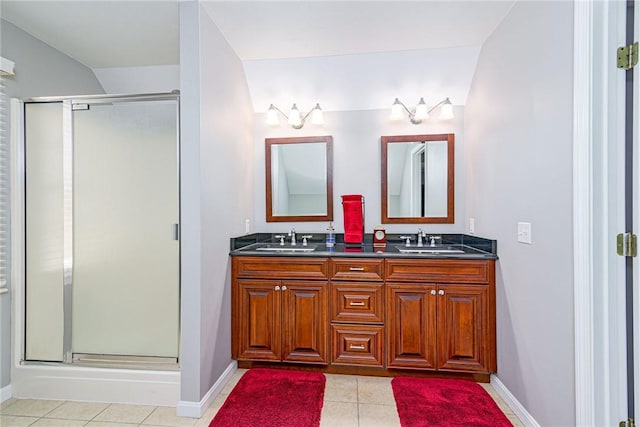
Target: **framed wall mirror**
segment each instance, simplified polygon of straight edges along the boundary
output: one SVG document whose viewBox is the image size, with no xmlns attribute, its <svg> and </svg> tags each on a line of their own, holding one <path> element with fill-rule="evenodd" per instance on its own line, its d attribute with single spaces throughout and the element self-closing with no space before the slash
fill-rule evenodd
<svg viewBox="0 0 640 427">
<path fill-rule="evenodd" d="M 416 135 L 382 136 L 381 141 L 382 172 L 381 187 L 381 223 L 454 223 L 454 134 L 432 134 L 430 135 Z"/>
<path fill-rule="evenodd" d="M 266 222 L 333 221 L 333 192 L 332 181 L 333 153 L 331 136 L 313 136 L 311 137 L 277 138 L 265 139 L 266 179 Z"/>
</svg>

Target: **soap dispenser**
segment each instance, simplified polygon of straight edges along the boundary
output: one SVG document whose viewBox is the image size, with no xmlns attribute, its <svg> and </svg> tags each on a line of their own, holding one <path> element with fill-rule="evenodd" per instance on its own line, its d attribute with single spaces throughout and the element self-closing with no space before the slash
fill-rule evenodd
<svg viewBox="0 0 640 427">
<path fill-rule="evenodd" d="M 325 244 L 327 248 L 334 248 L 336 240 L 335 235 L 335 231 L 332 222 L 330 222 L 328 227 L 326 231 L 326 237 Z"/>
</svg>

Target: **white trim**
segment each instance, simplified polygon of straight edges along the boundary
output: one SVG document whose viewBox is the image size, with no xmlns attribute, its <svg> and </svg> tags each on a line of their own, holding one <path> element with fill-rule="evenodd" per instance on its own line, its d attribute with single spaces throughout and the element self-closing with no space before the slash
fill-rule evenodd
<svg viewBox="0 0 640 427">
<path fill-rule="evenodd" d="M 490 383 L 494 389 L 511 409 L 512 409 L 515 414 L 525 426 L 534 427 L 540 427 L 540 425 L 533 417 L 500 380 L 497 376 L 492 374 L 490 378 Z"/>
<path fill-rule="evenodd" d="M 640 358 L 640 261 L 635 257 L 633 266 L 634 276 L 634 350 L 634 360 L 637 362 Z M 636 420 L 640 419 L 640 365 L 636 363 L 634 371 L 634 403 Z M 634 114 L 636 118 L 640 112 L 640 67 L 636 66 L 634 70 Z M 634 221 L 634 231 L 637 235 L 640 228 L 640 189 L 636 186 L 633 193 Z M 634 6 L 635 15 L 634 16 L 634 41 L 640 41 L 640 2 L 636 0 Z M 640 150 L 635 150 L 634 167 L 634 181 L 637 185 L 640 174 Z M 633 133 L 634 143 L 634 147 L 640 147 L 640 125 L 637 120 L 634 120 L 634 128 Z"/>
<path fill-rule="evenodd" d="M 0 403 L 5 401 L 8 400 L 13 397 L 12 390 L 12 385 L 10 384 L 0 389 Z"/>
<path fill-rule="evenodd" d="M 237 362 L 233 360 L 218 379 L 199 402 L 183 401 L 179 401 L 176 409 L 177 416 L 183 417 L 200 418 L 213 401 L 220 393 L 226 384 L 237 370 Z"/>
<path fill-rule="evenodd" d="M 592 57 L 593 47 L 592 32 L 593 0 L 574 2 L 574 105 L 573 124 L 573 209 L 574 237 L 573 242 L 574 262 L 575 378 L 575 399 L 576 425 L 595 425 L 595 409 L 597 405 L 594 400 L 595 378 L 593 349 L 593 315 L 593 247 L 592 234 L 593 227 L 592 136 L 591 132 L 592 112 Z"/>
<path fill-rule="evenodd" d="M 15 63 L 14 62 L 3 57 L 0 57 L 0 75 L 14 75 L 14 67 Z"/>
<path fill-rule="evenodd" d="M 175 406 L 179 399 L 180 387 L 180 373 L 176 371 L 150 371 L 78 367 L 78 366 L 46 365 L 23 365 L 15 367 L 12 372 L 12 383 L 13 397 L 31 399 L 66 400 L 96 402 L 123 403 L 160 406 Z"/>
</svg>

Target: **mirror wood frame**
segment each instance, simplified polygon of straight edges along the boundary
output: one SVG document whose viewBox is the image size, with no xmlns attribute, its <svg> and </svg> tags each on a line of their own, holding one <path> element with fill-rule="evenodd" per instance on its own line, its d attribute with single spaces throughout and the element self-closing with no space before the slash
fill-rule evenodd
<svg viewBox="0 0 640 427">
<path fill-rule="evenodd" d="M 266 222 L 300 222 L 307 221 L 311 222 L 328 221 L 333 221 L 333 157 L 332 136 L 313 136 L 309 137 L 271 138 L 265 139 L 265 164 L 266 186 Z M 273 215 L 273 209 L 272 172 L 271 167 L 272 161 L 271 156 L 272 146 L 278 144 L 302 144 L 305 143 L 326 143 L 326 191 L 327 199 L 326 201 L 327 211 L 325 215 Z"/>
<path fill-rule="evenodd" d="M 389 224 L 400 223 L 416 223 L 420 224 L 431 223 L 454 224 L 454 134 L 428 134 L 426 135 L 408 135 L 386 136 L 381 136 L 381 222 Z M 447 217 L 389 217 L 388 212 L 388 152 L 389 144 L 398 143 L 424 142 L 425 141 L 447 141 Z"/>
</svg>

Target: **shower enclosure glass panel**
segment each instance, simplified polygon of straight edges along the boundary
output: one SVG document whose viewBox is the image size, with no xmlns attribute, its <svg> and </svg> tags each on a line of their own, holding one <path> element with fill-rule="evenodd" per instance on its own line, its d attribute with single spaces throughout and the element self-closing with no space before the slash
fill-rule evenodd
<svg viewBox="0 0 640 427">
<path fill-rule="evenodd" d="M 179 220 L 178 127 L 178 95 L 144 96 L 67 99 L 55 101 L 32 101 L 25 103 L 25 121 L 26 281 L 25 360 L 69 362 L 80 360 L 108 360 L 111 356 L 121 362 L 129 357 L 138 367 L 142 356 L 177 361 L 179 345 L 179 243 L 177 235 Z"/>
<path fill-rule="evenodd" d="M 25 114 L 29 119 L 25 124 L 25 178 L 29 189 L 26 193 L 26 245 L 27 253 L 25 294 L 28 302 L 25 321 L 26 325 L 25 356 L 28 360 L 63 361 L 64 318 L 63 313 L 63 259 L 64 255 L 63 238 L 63 130 L 62 103 L 25 104 Z"/>
<path fill-rule="evenodd" d="M 74 229 L 72 315 L 72 353 L 174 357 L 178 357 L 179 245 L 172 237 L 172 226 L 178 222 L 177 122 L 177 103 L 173 101 L 141 101 L 107 104 L 90 104 L 90 110 L 73 110 Z"/>
</svg>

